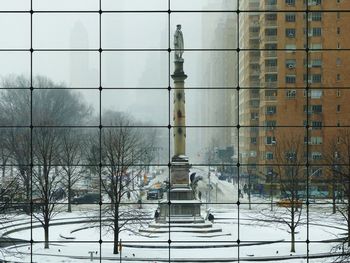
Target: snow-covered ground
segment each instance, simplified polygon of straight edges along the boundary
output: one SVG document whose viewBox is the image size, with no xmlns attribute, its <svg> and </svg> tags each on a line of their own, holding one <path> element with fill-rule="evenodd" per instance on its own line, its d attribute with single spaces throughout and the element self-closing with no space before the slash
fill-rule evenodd
<svg viewBox="0 0 350 263">
<path fill-rule="evenodd" d="M 308 214 L 304 208 L 301 223 L 297 228 L 296 241 L 296 253 L 290 253 L 290 236 L 287 225 L 270 219 L 277 213 L 287 219 L 288 215 L 281 207 L 279 211 L 270 212 L 269 205 L 265 200 L 261 200 L 264 204 L 253 204 L 250 211 L 247 204 L 237 206 L 237 186 L 232 183 L 218 180 L 216 176 L 212 176 L 211 181 L 218 189 L 218 200 L 221 204 L 213 204 L 208 205 L 215 218 L 214 226 L 223 229 L 218 233 L 195 233 L 175 232 L 178 228 L 170 228 L 171 232 L 163 233 L 153 233 L 147 236 L 123 231 L 120 236 L 122 243 L 122 255 L 116 255 L 112 254 L 113 244 L 113 236 L 89 221 L 93 218 L 98 219 L 95 212 L 91 212 L 88 206 L 80 210 L 76 210 L 72 213 L 61 213 L 52 222 L 50 229 L 50 249 L 43 249 L 43 230 L 38 223 L 33 222 L 33 229 L 21 229 L 25 226 L 30 226 L 30 219 L 23 215 L 4 223 L 2 233 L 12 230 L 15 230 L 6 236 L 27 240 L 34 239 L 32 248 L 29 243 L 10 247 L 6 253 L 1 255 L 6 259 L 21 262 L 90 262 L 90 251 L 94 252 L 94 262 L 112 262 L 117 260 L 139 262 L 170 262 L 188 262 L 206 259 L 210 262 L 217 262 L 222 259 L 231 262 L 236 262 L 239 256 L 241 262 L 257 259 L 291 263 L 308 262 L 332 262 L 333 258 L 319 258 L 307 260 L 298 256 L 306 255 L 309 249 L 309 255 L 329 254 L 337 243 L 334 239 L 344 236 L 346 228 L 340 214 L 332 215 L 330 206 L 314 204 L 310 208 Z M 197 169 L 197 173 L 203 176 L 198 189 L 204 193 L 208 184 L 206 172 Z M 142 206 L 152 214 L 158 204 L 154 203 Z M 162 175 L 154 180 L 154 182 L 166 180 L 167 175 Z M 215 202 L 216 197 L 215 187 L 210 199 Z M 311 240 L 309 246 L 305 243 L 307 239 Z M 205 204 L 201 212 L 205 215 Z M 290 257 L 286 260 L 282 260 L 281 257 Z M 209 197 L 203 196 L 202 201 Z M 167 241 L 171 239 L 171 245 Z M 233 204 L 222 204 L 231 202 Z M 63 222 L 68 224 L 58 224 Z M 99 243 L 100 238 L 103 242 Z"/>
</svg>

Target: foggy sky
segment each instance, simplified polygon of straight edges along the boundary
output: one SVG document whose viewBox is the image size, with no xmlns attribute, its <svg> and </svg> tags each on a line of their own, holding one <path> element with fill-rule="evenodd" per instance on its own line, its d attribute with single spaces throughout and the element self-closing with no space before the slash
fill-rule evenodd
<svg viewBox="0 0 350 263">
<path fill-rule="evenodd" d="M 173 46 L 173 34 L 177 24 L 181 24 L 185 42 L 185 48 L 196 49 L 220 48 L 220 43 L 215 43 L 215 26 L 203 28 L 203 22 L 209 21 L 215 25 L 224 14 L 220 13 L 174 13 L 170 17 L 170 33 L 168 29 L 168 13 L 103 13 L 102 18 L 101 44 L 103 49 L 164 49 L 164 51 L 103 51 L 101 61 L 101 84 L 105 88 L 102 92 L 102 110 L 110 109 L 129 112 L 138 119 L 151 122 L 155 125 L 167 125 L 172 119 L 168 106 L 172 101 L 166 89 L 172 81 L 169 77 L 173 69 L 173 52 L 170 57 L 170 73 L 169 69 L 169 57 L 166 49 Z M 67 87 L 88 88 L 90 90 L 78 90 L 98 114 L 100 104 L 99 93 L 99 53 L 95 51 L 79 51 L 74 52 L 64 51 L 39 51 L 33 53 L 33 75 L 44 75 L 59 83 L 65 83 Z M 33 49 L 99 49 L 99 13 L 35 13 L 33 17 Z M 30 13 L 8 14 L 1 13 L 0 18 L 0 49 L 30 49 Z M 0 78 L 12 74 L 30 76 L 30 52 L 10 52 L 0 51 Z M 183 56 L 185 60 L 184 69 L 188 77 L 186 87 L 200 87 L 210 81 L 203 71 L 202 58 L 205 51 L 185 51 Z M 33 10 L 99 10 L 99 0 L 33 0 Z M 102 9 L 106 11 L 111 10 L 168 10 L 167 0 L 102 0 Z M 222 10 L 226 8 L 236 9 L 236 4 L 231 0 L 171 0 L 171 10 Z M 193 90 L 186 93 L 187 125 L 199 125 L 198 117 L 201 113 L 197 104 L 206 102 L 198 100 L 201 90 Z M 30 10 L 30 0 L 12 0 L 10 1 L 0 1 L 0 10 Z M 128 90 L 122 88 L 142 88 L 144 87 L 158 89 L 140 89 Z"/>
</svg>

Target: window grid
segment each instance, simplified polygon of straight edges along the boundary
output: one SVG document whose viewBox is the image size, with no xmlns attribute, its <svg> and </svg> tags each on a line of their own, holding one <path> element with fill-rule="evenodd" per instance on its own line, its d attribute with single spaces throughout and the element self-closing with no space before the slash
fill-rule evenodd
<svg viewBox="0 0 350 263">
<path fill-rule="evenodd" d="M 33 187 L 33 128 L 38 126 L 33 126 L 33 113 L 32 109 L 33 97 L 33 53 L 37 51 L 55 51 L 57 50 L 33 49 L 33 16 L 37 13 L 45 13 L 40 11 L 33 12 L 33 0 L 31 0 L 31 6 L 30 15 L 31 19 L 30 28 L 31 33 L 30 46 L 30 83 L 31 105 L 30 117 L 31 143 L 31 160 L 30 164 L 31 170 L 31 184 Z M 99 102 L 100 106 L 99 111 L 99 142 L 101 150 L 101 131 L 106 125 L 102 126 L 102 93 L 104 88 L 102 86 L 102 72 L 101 59 L 104 48 L 102 51 L 101 22 L 103 13 L 112 11 L 97 11 L 99 14 L 99 50 L 80 49 L 79 51 L 99 52 Z M 169 150 L 168 154 L 169 164 L 171 159 L 171 127 L 171 111 L 170 107 L 171 99 L 171 87 L 172 85 L 170 77 L 171 73 L 171 52 L 168 53 L 168 68 L 169 72 L 168 81 L 169 85 L 168 92 L 168 120 L 169 135 L 168 133 L 169 143 Z M 245 10 L 239 10 L 239 0 L 236 11 L 214 11 L 217 12 L 235 12 L 237 15 L 237 45 L 239 48 L 239 22 L 241 13 L 249 12 Z M 168 12 L 168 50 L 171 50 L 171 30 L 170 26 L 171 14 L 179 11 L 171 11 L 170 0 L 168 0 L 168 5 L 170 12 Z M 240 202 L 240 196 L 238 196 L 237 209 L 238 207 L 238 238 L 237 242 L 238 246 L 238 262 L 240 255 L 240 221 L 239 212 L 240 204 L 245 204 Z M 309 199 L 309 154 L 307 154 L 306 171 L 307 169 L 307 202 Z M 238 131 L 245 126 L 241 126 L 239 119 L 241 117 L 237 113 L 238 124 L 230 126 L 208 126 L 209 128 L 218 127 L 224 128 L 226 127 L 237 128 Z M 238 113 L 239 111 L 239 98 L 241 89 L 248 89 L 251 87 L 242 87 L 238 85 L 237 87 L 231 87 L 226 89 L 236 89 L 237 93 Z M 31 191 L 31 240 L 33 240 L 33 194 Z M 99 174 L 100 180 L 99 191 L 102 192 L 102 171 L 101 173 L 102 162 L 101 151 L 100 153 Z M 309 205 L 307 204 L 307 247 L 309 248 Z M 255 49 L 217 49 L 220 51 L 225 51 L 230 50 L 238 53 L 246 51 L 251 51 Z M 307 19 L 312 13 L 306 4 L 306 10 L 296 10 L 296 12 L 305 12 Z M 305 82 L 306 87 L 297 87 L 294 89 L 304 89 L 307 94 L 310 91 L 309 82 Z M 295 49 L 298 51 L 306 51 L 306 61 L 310 64 L 309 53 L 309 49 Z M 100 204 L 100 240 L 102 240 L 102 213 Z M 248 164 L 239 163 L 232 165 L 225 164 L 225 166 L 237 166 L 238 168 L 242 166 L 248 166 Z M 306 95 L 306 104 L 307 110 L 310 106 L 310 98 Z M 106 49 L 106 51 L 128 51 L 128 49 Z M 306 70 L 306 79 L 308 80 L 310 75 L 308 67 Z M 306 113 L 306 123 L 310 123 L 310 116 Z M 100 260 L 102 260 L 102 243 L 100 243 Z M 188 128 L 203 128 L 203 126 L 185 126 Z M 0 13 L 25 13 L 19 11 L 17 12 L 4 11 Z M 93 13 L 85 11 L 71 11 L 75 13 Z M 18 51 L 19 50 L 3 49 L 4 52 Z M 169 242 L 169 263 L 171 259 L 171 251 Z M 321 49 L 325 52 L 339 49 Z M 240 169 L 238 169 L 238 186 L 240 178 Z M 306 129 L 306 137 L 309 138 L 309 129 Z M 169 222 L 169 241 L 171 240 L 170 227 L 171 227 Z M 186 51 L 200 51 L 196 49 L 186 49 Z M 239 144 L 240 138 L 239 135 L 237 145 L 239 154 Z M 306 22 L 306 32 L 309 32 L 308 28 L 309 24 Z M 202 87 L 199 88 L 191 87 L 185 89 L 202 89 Z M 337 125 L 332 126 L 322 126 L 322 128 L 331 127 L 337 127 Z M 99 0 L 100 10 L 102 10 L 101 0 Z M 310 38 L 306 37 L 306 47 Z M 332 89 L 332 87 L 322 87 L 322 89 Z M 298 126 L 286 126 L 289 127 L 304 127 L 304 125 Z M 266 126 L 255 126 L 247 126 L 248 127 L 267 127 Z M 307 142 L 306 147 L 309 153 L 309 145 Z M 263 11 L 255 10 L 250 12 L 265 12 Z M 239 83 L 240 74 L 238 72 L 237 77 Z M 239 56 L 237 56 L 237 63 L 239 66 Z M 124 87 L 116 87 L 111 89 L 119 89 Z M 339 87 L 339 89 L 347 89 L 347 87 Z M 348 10 L 342 10 L 339 12 L 348 12 Z M 52 11 L 52 13 L 60 13 L 57 11 Z M 148 51 L 156 51 L 155 49 L 147 50 Z M 205 49 L 205 51 L 209 51 L 213 49 Z M 199 167 L 202 164 L 194 164 Z M 31 247 L 33 247 L 33 241 L 31 241 Z M 307 249 L 307 253 L 309 256 L 309 249 Z M 197 11 L 200 12 L 210 12 L 208 11 Z M 281 89 L 288 89 L 282 86 Z M 156 127 L 165 127 L 163 126 L 153 126 Z M 158 11 L 162 13 L 167 11 Z M 350 50 L 341 48 L 341 50 Z M 261 51 L 265 49 L 256 49 Z M 137 90 L 142 88 L 133 88 Z M 124 13 L 127 11 L 119 11 Z M 157 51 L 165 51 L 161 49 Z M 170 179 L 170 171 L 169 173 L 169 181 Z M 283 11 L 275 11 L 278 12 L 285 12 Z M 127 89 L 134 89 L 132 88 L 124 88 Z M 306 259 L 309 263 L 309 258 Z M 283 49 L 279 51 L 285 51 Z M 207 89 L 213 89 L 208 87 Z"/>
</svg>

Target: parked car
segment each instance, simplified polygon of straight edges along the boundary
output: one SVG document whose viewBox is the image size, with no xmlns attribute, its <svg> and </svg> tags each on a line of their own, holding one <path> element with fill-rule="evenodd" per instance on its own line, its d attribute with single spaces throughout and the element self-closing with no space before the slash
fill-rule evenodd
<svg viewBox="0 0 350 263">
<path fill-rule="evenodd" d="M 162 189 L 150 189 L 149 191 L 148 189 L 147 196 L 147 200 L 155 200 L 163 198 L 163 193 Z"/>
<path fill-rule="evenodd" d="M 293 202 L 291 200 L 287 199 L 284 199 L 277 201 L 277 206 L 282 207 L 292 207 L 292 204 L 294 203 L 296 208 L 301 208 L 302 206 L 302 201 L 300 200 L 296 200 Z"/>
<path fill-rule="evenodd" d="M 95 204 L 99 202 L 100 200 L 100 194 L 98 193 L 87 193 L 85 195 L 73 198 L 72 203 L 75 204 Z"/>
</svg>

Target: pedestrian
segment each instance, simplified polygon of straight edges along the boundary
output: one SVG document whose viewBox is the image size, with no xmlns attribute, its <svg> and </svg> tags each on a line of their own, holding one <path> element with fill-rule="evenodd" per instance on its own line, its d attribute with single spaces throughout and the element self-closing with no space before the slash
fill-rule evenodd
<svg viewBox="0 0 350 263">
<path fill-rule="evenodd" d="M 212 223 L 214 223 L 214 218 L 213 214 L 209 213 L 208 218 L 208 220 Z"/>
<path fill-rule="evenodd" d="M 155 222 L 158 222 L 159 216 L 160 215 L 159 212 L 158 208 L 155 212 L 154 216 L 155 220 Z"/>
<path fill-rule="evenodd" d="M 142 207 L 142 200 L 140 199 L 138 199 L 137 204 L 138 204 L 138 208 L 141 209 Z"/>
</svg>

